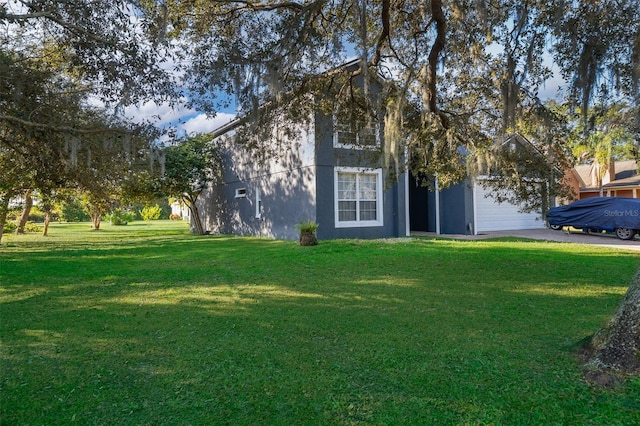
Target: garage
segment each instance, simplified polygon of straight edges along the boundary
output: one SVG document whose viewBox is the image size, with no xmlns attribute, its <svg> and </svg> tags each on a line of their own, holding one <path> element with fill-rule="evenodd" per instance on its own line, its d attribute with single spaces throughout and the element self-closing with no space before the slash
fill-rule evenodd
<svg viewBox="0 0 640 426">
<path fill-rule="evenodd" d="M 519 212 L 519 207 L 508 202 L 497 203 L 494 198 L 485 196 L 491 191 L 484 188 L 476 182 L 473 189 L 474 205 L 475 231 L 476 234 L 483 232 L 492 231 L 519 230 L 528 229 L 538 229 L 545 228 L 545 224 L 540 215 L 536 212 L 528 213 Z"/>
</svg>

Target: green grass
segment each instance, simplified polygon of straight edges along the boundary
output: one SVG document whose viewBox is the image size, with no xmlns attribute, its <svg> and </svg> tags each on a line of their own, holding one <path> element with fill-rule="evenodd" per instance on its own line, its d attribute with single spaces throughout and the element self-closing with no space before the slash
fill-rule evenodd
<svg viewBox="0 0 640 426">
<path fill-rule="evenodd" d="M 323 241 L 317 247 L 299 247 L 296 242 L 190 235 L 183 223 L 135 223 L 90 232 L 88 225 L 53 225 L 49 236 L 5 236 L 0 247 L 1 424 L 162 425 L 281 425 L 370 424 L 374 425 L 487 424 L 502 425 L 579 424 L 628 425 L 640 423 L 640 379 L 632 378 L 613 391 L 587 386 L 573 351 L 576 343 L 607 323 L 640 264 L 637 254 L 627 251 L 568 244 L 507 239 L 476 241 L 421 239 L 413 241 Z"/>
</svg>

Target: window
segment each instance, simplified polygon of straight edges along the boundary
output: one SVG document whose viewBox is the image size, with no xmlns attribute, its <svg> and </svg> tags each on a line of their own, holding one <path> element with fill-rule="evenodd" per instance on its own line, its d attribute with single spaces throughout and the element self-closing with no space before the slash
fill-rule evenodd
<svg viewBox="0 0 640 426">
<path fill-rule="evenodd" d="M 333 117 L 334 131 L 334 147 L 345 148 L 370 148 L 379 146 L 380 142 L 380 126 L 360 108 L 351 104 L 348 104 L 337 109 Z"/>
<path fill-rule="evenodd" d="M 235 191 L 235 198 L 246 198 L 246 188 L 237 188 Z"/>
<path fill-rule="evenodd" d="M 261 197 L 260 190 L 258 186 L 256 186 L 255 191 L 255 205 L 256 209 L 255 214 L 255 218 L 260 219 L 262 216 L 262 202 Z"/>
<path fill-rule="evenodd" d="M 351 227 L 382 226 L 382 169 L 367 170 L 352 168 L 335 168 L 335 219 L 336 227 Z"/>
</svg>

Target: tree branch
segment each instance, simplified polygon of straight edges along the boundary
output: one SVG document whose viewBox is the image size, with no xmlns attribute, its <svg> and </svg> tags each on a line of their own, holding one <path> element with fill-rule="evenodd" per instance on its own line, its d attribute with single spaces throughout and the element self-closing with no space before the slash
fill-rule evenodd
<svg viewBox="0 0 640 426">
<path fill-rule="evenodd" d="M 390 34 L 390 0 L 382 0 L 382 9 L 381 13 L 382 29 L 377 41 L 375 55 L 371 65 L 377 66 L 381 58 L 383 43 L 389 38 Z"/>
<path fill-rule="evenodd" d="M 122 134 L 128 134 L 129 132 L 119 129 L 107 128 L 83 129 L 64 125 L 60 126 L 51 124 L 40 123 L 26 120 L 16 117 L 4 114 L 0 114 L 0 122 L 4 121 L 16 124 L 33 129 L 46 130 L 62 133 L 83 134 L 115 133 Z"/>
<path fill-rule="evenodd" d="M 442 7 L 442 0 L 432 0 L 431 5 L 431 16 L 436 28 L 436 37 L 431 47 L 428 58 L 428 67 L 426 79 L 426 92 L 427 97 L 426 108 L 426 112 L 436 114 L 445 128 L 448 128 L 448 121 L 446 117 L 438 112 L 437 97 L 437 68 L 439 61 L 441 52 L 445 49 L 446 33 L 446 19 Z"/>
<path fill-rule="evenodd" d="M 223 0 L 217 2 L 220 3 L 238 4 L 243 5 L 239 9 L 250 9 L 254 11 L 271 11 L 284 8 L 289 9 L 302 10 L 306 7 L 304 5 L 296 2 L 291 1 L 279 2 L 270 2 L 258 3 L 250 1 L 230 0 Z"/>
</svg>

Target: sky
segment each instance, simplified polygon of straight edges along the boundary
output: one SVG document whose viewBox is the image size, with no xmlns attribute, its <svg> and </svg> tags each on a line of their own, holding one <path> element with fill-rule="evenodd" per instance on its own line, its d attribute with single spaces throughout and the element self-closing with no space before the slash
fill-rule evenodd
<svg viewBox="0 0 640 426">
<path fill-rule="evenodd" d="M 234 120 L 237 116 L 233 109 L 218 112 L 214 117 L 209 117 L 203 113 L 187 107 L 173 107 L 167 104 L 157 104 L 153 102 L 148 102 L 138 106 L 132 106 L 125 108 L 124 112 L 125 116 L 136 122 L 146 122 L 150 121 L 160 128 L 175 128 L 177 136 L 184 136 L 203 133 L 208 133 Z M 562 88 L 566 83 L 560 76 L 559 72 L 555 66 L 554 76 L 546 82 L 544 86 L 540 88 L 539 96 L 542 100 L 556 98 Z M 186 104 L 186 100 L 182 103 Z"/>
<path fill-rule="evenodd" d="M 178 136 L 182 136 L 203 133 L 208 133 L 229 122 L 236 118 L 236 114 L 231 111 L 222 111 L 217 113 L 215 117 L 209 117 L 205 114 L 187 107 L 173 107 L 167 104 L 158 104 L 154 102 L 148 102 L 138 106 L 130 106 L 124 109 L 124 115 L 132 120 L 136 122 L 146 122 L 150 121 L 160 128 L 176 128 Z"/>
</svg>

